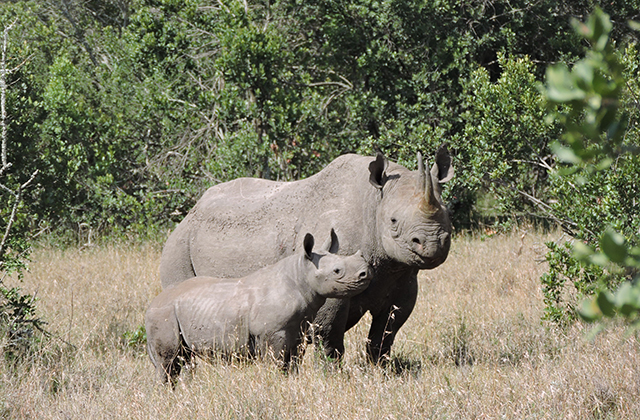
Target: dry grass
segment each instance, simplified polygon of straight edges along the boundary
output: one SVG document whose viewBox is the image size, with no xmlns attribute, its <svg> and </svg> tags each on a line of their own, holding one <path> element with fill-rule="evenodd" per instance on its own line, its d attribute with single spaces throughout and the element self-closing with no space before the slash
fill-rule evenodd
<svg viewBox="0 0 640 420">
<path fill-rule="evenodd" d="M 0 361 L 0 418 L 77 419 L 251 418 L 314 419 L 521 418 L 577 419 L 594 418 L 640 418 L 640 346 L 636 338 L 625 338 L 623 328 L 614 326 L 591 342 L 584 339 L 586 328 L 578 325 L 567 331 L 553 330 L 541 323 L 542 305 L 539 278 L 545 267 L 538 261 L 544 250 L 542 234 L 520 233 L 483 239 L 462 237 L 455 239 L 448 261 L 438 269 L 422 273 L 420 296 L 414 313 L 397 338 L 391 367 L 382 368 L 366 365 L 363 355 L 367 327 L 366 320 L 347 334 L 347 355 L 341 368 L 332 367 L 309 350 L 298 374 L 284 376 L 269 363 L 229 364 L 199 364 L 194 373 L 184 375 L 175 392 L 157 385 L 151 364 L 142 347 L 128 347 L 122 337 L 125 332 L 136 330 L 142 323 L 147 303 L 161 290 L 158 279 L 159 247 L 103 247 L 84 251 L 40 249 L 32 256 L 34 260 L 22 286 L 25 291 L 39 295 L 39 309 L 49 323 L 48 328 L 59 336 L 38 353 L 32 367 L 13 370 Z M 62 339 L 76 346 L 69 349 Z"/>
</svg>

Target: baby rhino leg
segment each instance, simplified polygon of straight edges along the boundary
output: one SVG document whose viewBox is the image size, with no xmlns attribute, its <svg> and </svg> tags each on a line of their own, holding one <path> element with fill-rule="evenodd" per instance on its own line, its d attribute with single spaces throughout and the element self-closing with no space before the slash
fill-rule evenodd
<svg viewBox="0 0 640 420">
<path fill-rule="evenodd" d="M 179 325 L 173 307 L 164 307 L 162 308 L 152 308 L 147 311 L 145 323 L 147 338 L 147 348 L 150 358 L 156 369 L 158 379 L 163 383 L 169 382 L 173 385 L 181 370 L 182 365 L 187 352 L 185 351 L 180 333 Z"/>
</svg>

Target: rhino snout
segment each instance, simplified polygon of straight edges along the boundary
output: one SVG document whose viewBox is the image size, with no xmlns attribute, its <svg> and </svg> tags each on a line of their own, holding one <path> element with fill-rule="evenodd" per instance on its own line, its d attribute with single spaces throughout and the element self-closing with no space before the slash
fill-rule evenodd
<svg viewBox="0 0 640 420">
<path fill-rule="evenodd" d="M 412 237 L 410 246 L 413 252 L 423 257 L 429 258 L 434 257 L 446 250 L 448 251 L 450 243 L 450 234 L 447 232 L 441 232 L 436 238 L 428 239 L 426 235 L 415 235 Z"/>
<path fill-rule="evenodd" d="M 370 280 L 371 276 L 371 271 L 368 266 L 366 266 L 360 270 L 357 274 L 357 276 L 360 281 L 363 281 Z"/>
</svg>

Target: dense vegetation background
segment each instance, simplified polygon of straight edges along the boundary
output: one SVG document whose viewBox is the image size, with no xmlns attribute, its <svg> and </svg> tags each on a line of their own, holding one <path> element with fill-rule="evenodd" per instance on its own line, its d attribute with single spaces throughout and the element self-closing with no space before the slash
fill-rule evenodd
<svg viewBox="0 0 640 420">
<path fill-rule="evenodd" d="M 561 137 L 562 126 L 545 115 L 559 105 L 549 105 L 538 89 L 548 66 L 561 62 L 573 65 L 590 46 L 571 26 L 571 18 L 583 21 L 600 1 L 405 1 L 334 0 L 234 1 L 188 0 L 25 0 L 4 2 L 0 7 L 0 28 L 13 24 L 7 48 L 7 74 L 8 159 L 13 165 L 1 181 L 10 189 L 23 184 L 38 170 L 32 186 L 24 191 L 20 212 L 13 229 L 17 238 L 30 238 L 43 230 L 61 235 L 71 232 L 150 234 L 170 228 L 183 217 L 207 186 L 245 175 L 288 181 L 311 176 L 339 154 L 352 151 L 369 155 L 377 148 L 408 167 L 415 168 L 415 151 L 430 153 L 446 141 L 455 157 L 456 181 L 444 191 L 458 230 L 477 227 L 479 223 L 511 221 L 524 217 L 560 223 L 573 237 L 594 242 L 610 224 L 636 246 L 640 225 L 639 156 L 615 149 L 612 167 L 585 180 L 578 174 L 563 174 L 550 146 Z M 640 0 L 611 1 L 601 5 L 612 19 L 611 39 L 627 82 L 619 91 L 627 124 L 622 145 L 638 144 L 638 34 L 629 28 L 626 21 L 639 18 Z M 557 265 L 546 285 L 549 316 L 558 320 L 567 309 L 560 292 L 567 279 L 574 281 L 586 272 L 561 245 L 553 245 L 549 260 Z M 12 207 L 4 197 L 0 204 L 0 230 L 5 230 Z M 604 277 L 601 271 L 587 271 L 589 285 Z M 6 252 L 22 253 L 24 248 L 17 239 Z M 618 272 L 616 281 L 634 274 Z"/>
</svg>

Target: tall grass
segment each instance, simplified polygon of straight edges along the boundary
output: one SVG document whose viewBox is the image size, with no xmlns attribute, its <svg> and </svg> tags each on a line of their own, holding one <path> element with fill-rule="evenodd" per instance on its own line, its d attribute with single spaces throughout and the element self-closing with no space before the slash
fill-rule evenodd
<svg viewBox="0 0 640 420">
<path fill-rule="evenodd" d="M 591 341 L 584 339 L 588 328 L 578 324 L 563 331 L 541 323 L 542 301 L 539 278 L 543 270 L 544 241 L 553 237 L 520 231 L 509 235 L 489 237 L 459 237 L 454 240 L 449 258 L 442 267 L 421 273 L 419 298 L 414 313 L 398 335 L 390 363 L 384 368 L 371 366 L 365 362 L 364 347 L 368 326 L 367 318 L 347 334 L 345 359 L 341 367 L 330 365 L 309 349 L 297 374 L 283 375 L 272 363 L 199 363 L 195 370 L 183 373 L 175 391 L 159 386 L 143 346 L 130 338 L 142 323 L 146 306 L 160 290 L 158 273 L 160 246 L 106 246 L 82 250 L 37 249 L 22 289 L 39 297 L 38 307 L 55 337 L 44 341 L 41 349 L 21 366 L 12 366 L 0 361 L 0 418 L 75 419 L 145 419 L 210 418 L 311 419 L 525 418 L 573 419 L 598 418 L 640 419 L 640 346 L 636 337 L 626 338 L 623 327 L 614 325 Z"/>
</svg>

